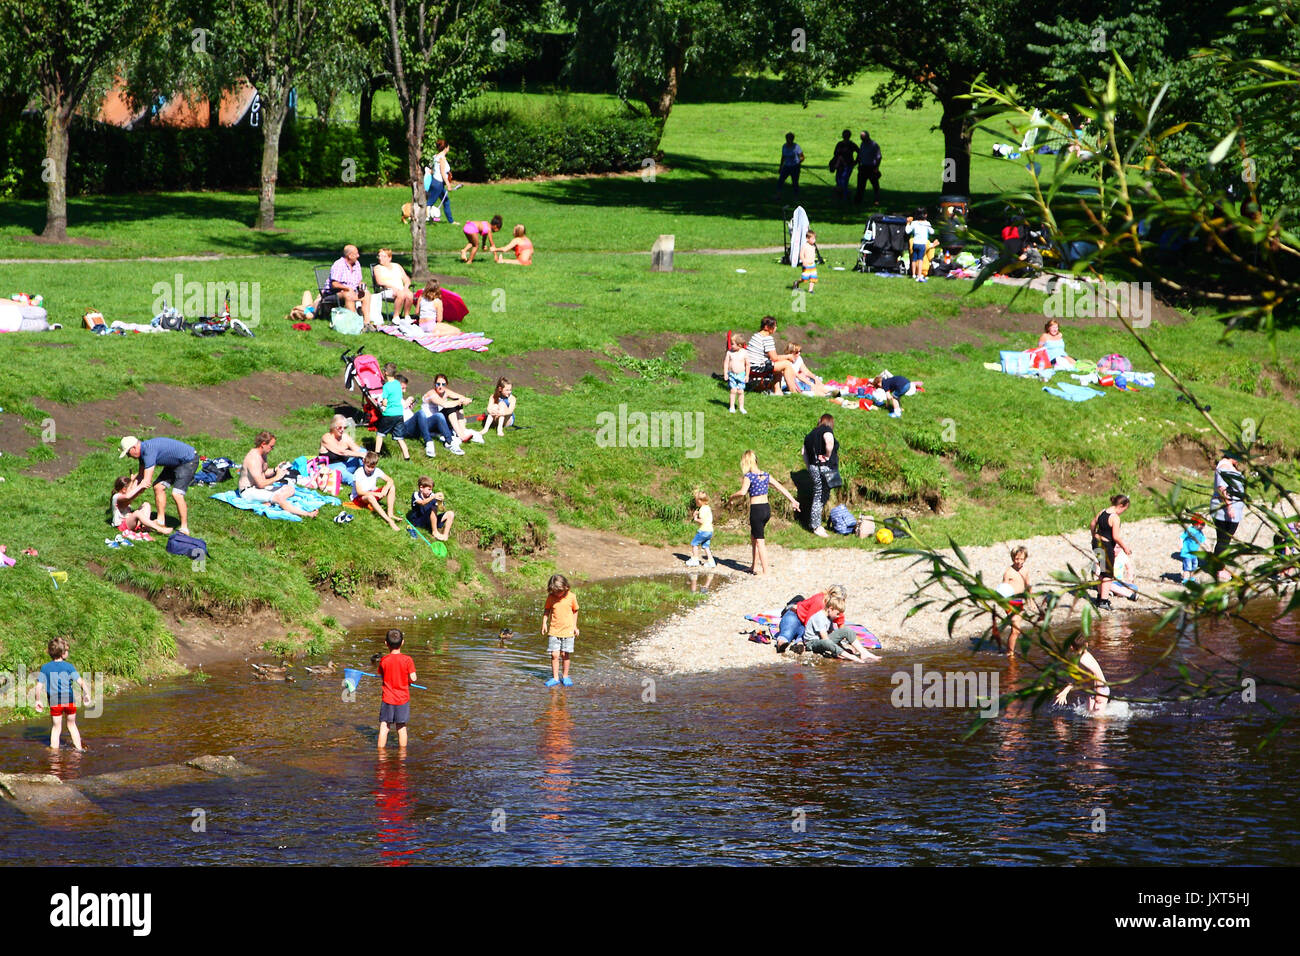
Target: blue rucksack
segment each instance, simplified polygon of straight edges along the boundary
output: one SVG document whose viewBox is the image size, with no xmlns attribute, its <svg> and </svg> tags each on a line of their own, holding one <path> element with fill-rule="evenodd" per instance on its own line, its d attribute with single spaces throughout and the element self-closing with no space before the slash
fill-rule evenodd
<svg viewBox="0 0 1300 956">
<path fill-rule="evenodd" d="M 857 519 L 846 505 L 840 504 L 831 509 L 829 516 L 829 523 L 834 532 L 844 535 L 853 534 L 857 524 Z"/>
</svg>

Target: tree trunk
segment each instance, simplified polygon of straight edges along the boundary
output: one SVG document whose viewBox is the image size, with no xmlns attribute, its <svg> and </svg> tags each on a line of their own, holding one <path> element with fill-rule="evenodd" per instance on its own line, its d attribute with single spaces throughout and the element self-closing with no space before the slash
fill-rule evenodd
<svg viewBox="0 0 1300 956">
<path fill-rule="evenodd" d="M 219 127 L 220 123 L 221 90 L 214 93 L 209 95 L 207 99 L 207 115 L 206 124 L 207 128 L 212 129 Z"/>
<path fill-rule="evenodd" d="M 680 75 L 680 66 L 675 64 L 670 67 L 663 87 L 660 91 L 656 101 L 648 104 L 652 116 L 660 120 L 661 125 L 665 123 L 674 105 L 678 90 Z"/>
<path fill-rule="evenodd" d="M 426 224 L 428 198 L 423 185 L 423 168 L 420 161 L 420 152 L 425 130 L 425 121 L 422 114 L 409 117 L 407 127 L 408 173 L 412 189 L 412 212 L 411 225 L 412 247 L 412 282 L 422 285 L 429 279 Z"/>
<path fill-rule="evenodd" d="M 275 192 L 278 175 L 279 146 L 283 123 L 287 114 L 289 84 L 268 83 L 266 92 L 270 95 L 263 95 L 261 107 L 264 141 L 260 182 L 259 207 L 255 230 L 269 230 L 275 227 Z"/>
<path fill-rule="evenodd" d="M 363 141 L 367 143 L 371 142 L 372 122 L 372 107 L 374 95 L 374 80 L 370 79 L 366 84 L 360 94 L 358 125 Z"/>
<path fill-rule="evenodd" d="M 47 183 L 47 221 L 42 236 L 47 239 L 57 241 L 67 241 L 67 191 L 66 187 L 69 151 L 71 111 L 61 106 L 46 108 L 45 154 L 42 176 Z"/>
<path fill-rule="evenodd" d="M 970 196 L 970 167 L 973 124 L 967 114 L 969 105 L 953 96 L 942 99 L 943 114 L 939 125 L 944 137 L 944 159 L 940 193 Z"/>
</svg>

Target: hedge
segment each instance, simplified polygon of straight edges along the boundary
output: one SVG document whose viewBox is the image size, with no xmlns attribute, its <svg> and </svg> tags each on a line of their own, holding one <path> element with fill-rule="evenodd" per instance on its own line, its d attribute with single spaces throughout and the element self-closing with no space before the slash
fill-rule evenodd
<svg viewBox="0 0 1300 956">
<path fill-rule="evenodd" d="M 457 178 L 474 181 L 564 173 L 619 171 L 640 168 L 643 158 L 655 156 L 661 130 L 650 119 L 610 113 L 565 110 L 562 101 L 532 112 L 495 106 L 473 108 L 460 112 L 441 133 L 454 145 L 449 158 Z M 140 192 L 258 188 L 263 140 L 262 129 L 246 126 L 186 129 L 147 127 L 129 130 L 77 117 L 71 133 L 68 179 L 69 196 Z M 405 139 L 401 120 L 377 117 L 367 140 L 353 124 L 324 125 L 313 119 L 291 120 L 284 125 L 280 144 L 279 185 L 321 187 L 347 184 L 371 185 L 405 181 Z M 45 195 L 43 121 L 39 114 L 29 113 L 0 126 L 0 140 L 8 147 L 0 157 L 0 196 L 7 198 L 39 198 Z"/>
</svg>

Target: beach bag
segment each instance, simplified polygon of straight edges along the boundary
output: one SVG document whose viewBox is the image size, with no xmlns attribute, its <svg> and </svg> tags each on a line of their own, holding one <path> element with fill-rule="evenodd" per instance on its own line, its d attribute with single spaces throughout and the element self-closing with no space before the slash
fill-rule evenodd
<svg viewBox="0 0 1300 956">
<path fill-rule="evenodd" d="M 871 515 L 862 514 L 859 518 L 856 531 L 859 538 L 866 538 L 874 536 L 876 528 L 874 519 Z"/>
<path fill-rule="evenodd" d="M 844 535 L 852 534 L 857 524 L 857 519 L 843 503 L 831 509 L 829 516 L 829 522 L 831 527 L 836 533 Z"/>
<path fill-rule="evenodd" d="M 187 557 L 194 559 L 206 559 L 207 555 L 206 541 L 176 531 L 169 536 L 166 545 L 166 551 L 170 554 Z"/>
<path fill-rule="evenodd" d="M 1128 373 L 1134 371 L 1131 362 L 1125 357 L 1117 353 L 1112 353 L 1105 356 L 1098 362 L 1098 366 L 1105 366 L 1112 372 Z"/>
<path fill-rule="evenodd" d="M 340 334 L 349 335 L 361 334 L 364 325 L 364 321 L 361 315 L 346 308 L 336 307 L 331 311 L 330 322 L 331 328 Z"/>
<path fill-rule="evenodd" d="M 323 494 L 339 498 L 342 486 L 342 477 L 339 471 L 332 468 L 323 468 L 315 475 L 315 488 Z"/>
<path fill-rule="evenodd" d="M 1023 351 L 1000 351 L 1000 362 L 1004 373 L 1016 375 L 1024 375 L 1031 371 L 1030 353 Z"/>
</svg>

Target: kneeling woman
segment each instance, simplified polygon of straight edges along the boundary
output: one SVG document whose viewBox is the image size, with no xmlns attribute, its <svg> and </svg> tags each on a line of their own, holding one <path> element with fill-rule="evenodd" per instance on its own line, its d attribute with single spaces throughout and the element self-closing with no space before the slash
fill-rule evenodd
<svg viewBox="0 0 1300 956">
<path fill-rule="evenodd" d="M 444 494 L 434 492 L 431 478 L 427 476 L 420 476 L 417 483 L 417 489 L 413 493 L 407 518 L 413 526 L 421 530 L 429 530 L 437 540 L 448 541 L 455 515 L 454 511 L 440 511 L 441 507 L 444 503 Z"/>
<path fill-rule="evenodd" d="M 771 516 L 768 494 L 769 486 L 775 487 L 788 499 L 795 511 L 799 511 L 799 502 L 769 473 L 760 471 L 753 450 L 746 450 L 741 458 L 742 480 L 740 489 L 731 495 L 728 500 L 748 496 L 750 501 L 749 519 L 750 523 L 752 556 L 751 561 L 751 574 L 768 574 L 765 546 L 765 527 Z M 758 570 L 761 564 L 762 571 Z"/>
<path fill-rule="evenodd" d="M 844 614 L 847 596 L 846 589 L 841 585 L 832 585 L 822 592 L 817 593 L 806 599 L 790 603 L 785 609 L 780 621 L 775 650 L 781 654 L 793 643 L 797 653 L 803 653 L 806 630 L 812 629 L 817 639 L 825 638 L 831 631 L 845 626 Z"/>
</svg>

